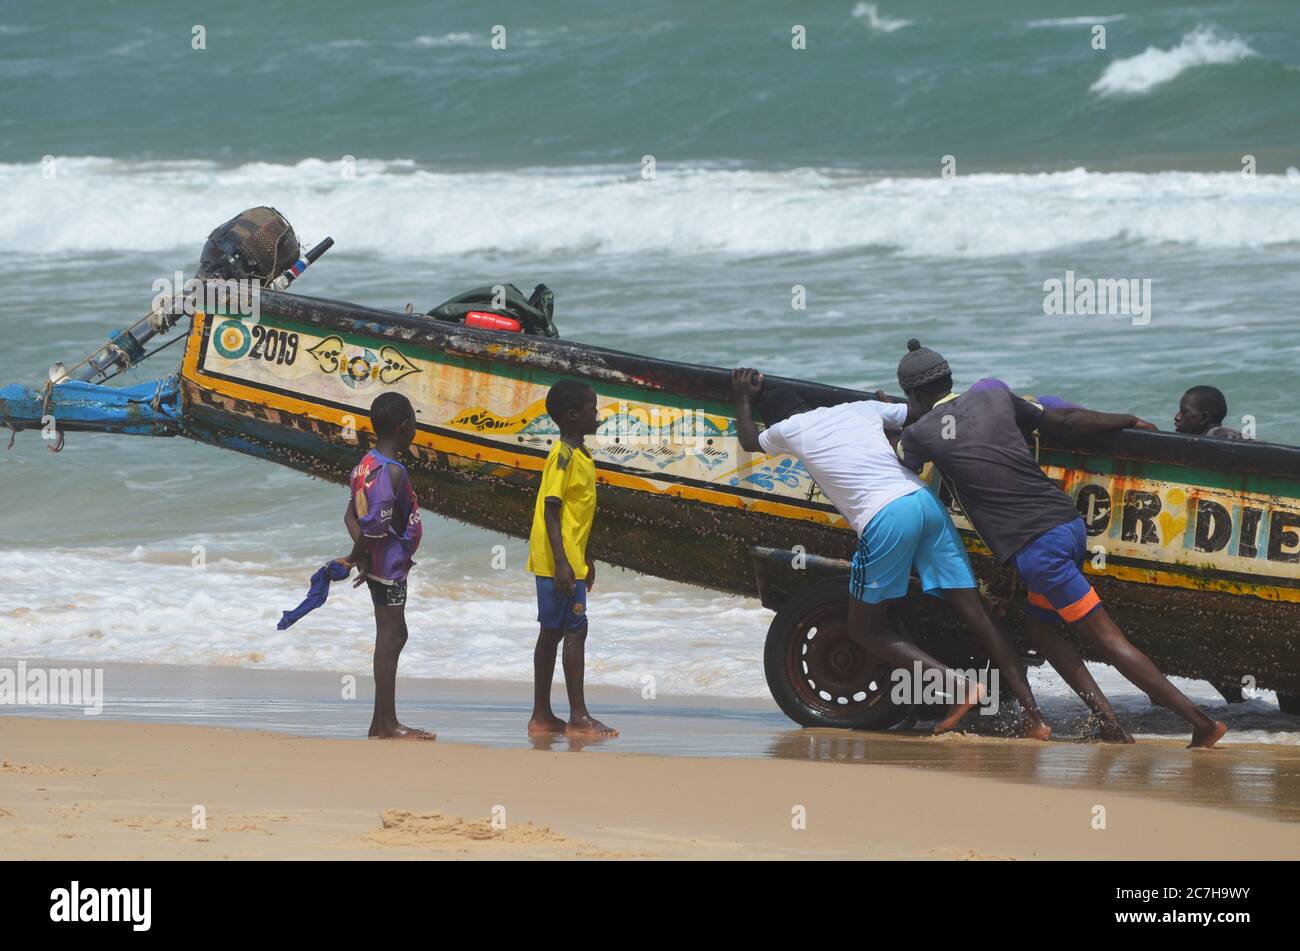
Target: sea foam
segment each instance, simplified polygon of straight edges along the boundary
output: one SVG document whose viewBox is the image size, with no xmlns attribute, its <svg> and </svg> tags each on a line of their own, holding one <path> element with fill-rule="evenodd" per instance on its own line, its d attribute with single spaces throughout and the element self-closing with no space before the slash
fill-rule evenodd
<svg viewBox="0 0 1300 951">
<path fill-rule="evenodd" d="M 343 672 L 369 677 L 374 638 L 368 593 L 343 582 L 334 586 L 327 604 L 284 632 L 274 629 L 281 611 L 302 599 L 310 564 L 296 573 L 264 563 L 220 560 L 199 572 L 158 550 L 139 549 L 128 559 L 110 549 L 0 551 L 0 569 L 10 581 L 0 613 L 0 657 L 58 661 L 83 667 L 103 663 L 141 663 Z M 587 643 L 586 682 L 628 690 L 629 698 L 682 695 L 761 699 L 769 696 L 761 655 L 772 614 L 750 599 L 732 598 L 606 568 L 592 601 L 592 634 Z M 531 680 L 536 627 L 533 583 L 521 569 L 491 579 L 469 577 L 434 558 L 426 558 L 412 575 L 406 616 L 411 635 L 401 657 L 402 676 L 516 682 L 524 698 Z M 1273 691 L 1262 691 L 1247 704 L 1224 710 L 1222 699 L 1204 682 L 1175 678 L 1178 687 L 1218 715 L 1231 714 L 1233 742 L 1296 743 L 1295 718 L 1278 712 Z M 1130 729 L 1145 736 L 1182 736 L 1183 725 L 1108 667 L 1091 664 L 1092 673 Z M 1070 728 L 1087 710 L 1050 667 L 1032 668 L 1030 683 L 1049 720 Z M 106 679 L 108 697 L 116 696 L 112 677 Z M 51 599 L 51 590 L 77 592 Z"/>
<path fill-rule="evenodd" d="M 1104 16 L 1080 16 L 1044 19 L 1029 21 L 1026 25 L 1030 28 L 1053 28 L 1103 24 L 1121 21 L 1127 18 L 1125 14 Z"/>
<path fill-rule="evenodd" d="M 879 12 L 879 5 L 875 3 L 858 2 L 852 12 L 852 16 L 863 21 L 874 31 L 884 33 L 891 33 L 913 24 L 912 20 L 898 19 L 882 16 Z"/>
<path fill-rule="evenodd" d="M 319 564 L 305 563 L 293 570 L 280 563 L 212 559 L 203 571 L 161 549 L 139 549 L 128 557 L 111 548 L 0 552 L 0 568 L 17 573 L 0 610 L 0 657 L 63 659 L 84 663 L 122 662 L 370 672 L 374 633 L 369 593 L 346 582 L 334 584 L 327 603 L 284 632 L 275 630 L 281 612 L 296 605 L 305 595 L 308 577 Z M 591 603 L 593 635 L 588 644 L 587 682 L 639 691 L 649 684 L 659 693 L 747 697 L 766 695 L 761 648 L 772 615 L 755 602 L 605 569 Z M 530 681 L 537 629 L 534 583 L 524 569 L 467 576 L 462 568 L 426 555 L 411 576 L 406 618 L 413 636 L 401 656 L 403 676 Z M 77 594 L 52 597 L 50 592 L 75 590 Z"/>
</svg>

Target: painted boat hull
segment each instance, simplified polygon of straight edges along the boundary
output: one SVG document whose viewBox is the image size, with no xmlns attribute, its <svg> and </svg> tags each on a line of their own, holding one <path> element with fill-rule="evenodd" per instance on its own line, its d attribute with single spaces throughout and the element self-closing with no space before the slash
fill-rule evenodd
<svg viewBox="0 0 1300 951">
<path fill-rule="evenodd" d="M 179 433 L 341 483 L 372 439 L 366 414 L 373 397 L 388 388 L 405 393 L 417 409 L 418 431 L 409 466 L 422 505 L 439 514 L 522 538 L 528 534 L 538 474 L 557 431 L 544 411 L 545 390 L 560 377 L 584 378 L 598 393 L 603 424 L 590 444 L 598 466 L 599 509 L 590 544 L 593 557 L 632 570 L 735 594 L 757 596 L 775 610 L 815 572 L 755 570 L 755 548 L 809 554 L 822 572 L 842 570 L 856 540 L 796 459 L 745 454 L 736 441 L 727 370 L 628 355 L 566 341 L 492 332 L 298 295 L 263 292 L 260 321 L 200 313 L 192 322 L 179 379 Z M 1129 431 L 1043 444 L 1039 449 L 1043 469 L 1077 500 L 1096 556 L 1088 569 L 1108 609 L 1130 637 L 1170 674 L 1209 680 L 1227 694 L 1244 685 L 1300 693 L 1300 449 L 1253 442 L 1233 442 Z M 952 511 L 982 582 L 1014 633 L 1019 629 L 1024 593 L 1011 573 L 996 566 L 960 512 Z M 783 379 L 814 406 L 865 398 L 861 392 Z M 915 607 L 928 627 L 943 635 L 959 635 L 946 611 L 917 596 Z"/>
</svg>

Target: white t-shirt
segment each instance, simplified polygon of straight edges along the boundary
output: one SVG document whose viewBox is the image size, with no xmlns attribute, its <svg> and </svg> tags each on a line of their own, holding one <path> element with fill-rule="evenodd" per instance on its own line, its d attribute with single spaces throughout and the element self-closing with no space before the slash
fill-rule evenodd
<svg viewBox="0 0 1300 951">
<path fill-rule="evenodd" d="M 889 502 L 925 487 L 925 483 L 900 464 L 884 432 L 883 423 L 900 428 L 907 416 L 907 405 L 866 401 L 820 408 L 792 416 L 761 432 L 758 437 L 762 450 L 769 455 L 792 454 L 801 461 L 823 493 L 860 535 L 873 516 Z"/>
</svg>

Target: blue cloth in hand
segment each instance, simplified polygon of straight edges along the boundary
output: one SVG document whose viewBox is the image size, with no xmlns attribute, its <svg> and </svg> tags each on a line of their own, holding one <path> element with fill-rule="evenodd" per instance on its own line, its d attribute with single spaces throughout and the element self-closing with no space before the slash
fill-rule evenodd
<svg viewBox="0 0 1300 951">
<path fill-rule="evenodd" d="M 324 604 L 327 599 L 331 582 L 345 579 L 350 574 L 350 567 L 336 560 L 328 563 L 311 576 L 308 595 L 296 609 L 283 612 L 282 618 L 277 625 L 277 630 L 285 630 L 308 613 Z"/>
</svg>

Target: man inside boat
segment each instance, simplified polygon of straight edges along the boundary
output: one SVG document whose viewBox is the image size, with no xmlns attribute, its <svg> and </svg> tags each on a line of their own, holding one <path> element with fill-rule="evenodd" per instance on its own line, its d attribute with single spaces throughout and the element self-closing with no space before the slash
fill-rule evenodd
<svg viewBox="0 0 1300 951">
<path fill-rule="evenodd" d="M 997 387 L 954 395 L 949 364 L 938 354 L 912 339 L 898 369 L 898 380 L 908 398 L 911 419 L 896 447 L 904 466 L 918 472 L 929 462 L 939 469 L 958 504 L 998 563 L 1013 565 L 1029 588 L 1026 633 L 1034 649 L 1044 656 L 1091 709 L 1101 725 L 1102 740 L 1133 743 L 1073 645 L 1057 631 L 1064 621 L 1099 655 L 1156 702 L 1186 719 L 1194 727 L 1190 747 L 1211 747 L 1226 733 L 1226 725 L 1214 720 L 1177 689 L 1142 651 L 1133 646 L 1114 623 L 1081 570 L 1088 548 L 1085 526 L 1071 499 L 1042 472 L 1026 440 L 1032 431 L 1083 433 L 1127 428 L 1156 429 L 1153 425 L 1131 415 L 1101 413 L 1079 408 L 1045 409 Z"/>
<path fill-rule="evenodd" d="M 918 477 L 899 464 L 884 429 L 899 430 L 908 414 L 907 405 L 865 401 L 812 409 L 790 388 L 765 386 L 761 372 L 742 367 L 731 371 L 739 445 L 748 452 L 796 456 L 820 489 L 852 527 L 860 542 L 853 558 L 850 585 L 850 635 L 877 660 L 910 677 L 933 670 L 951 687 L 956 701 L 934 732 L 950 731 L 973 706 L 987 699 L 978 685 L 956 673 L 889 627 L 888 602 L 907 596 L 913 567 L 926 593 L 945 598 L 994 659 L 1023 709 L 1023 735 L 1046 740 L 1052 732 L 1043 720 L 1009 639 L 998 629 L 984 608 L 967 555 L 946 511 Z M 752 415 L 756 407 L 767 427 L 759 434 Z"/>
<path fill-rule="evenodd" d="M 1211 386 L 1194 386 L 1186 391 L 1181 398 L 1178 411 L 1174 419 L 1176 432 L 1189 435 L 1205 435 L 1213 438 L 1242 439 L 1242 432 L 1222 425 L 1227 413 L 1226 398 L 1220 390 Z"/>
</svg>

